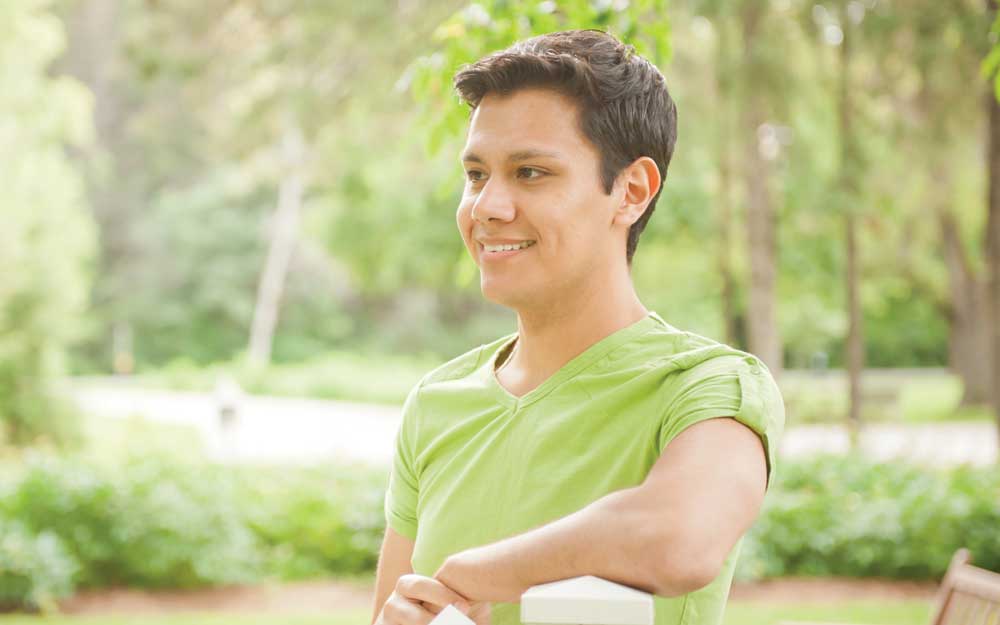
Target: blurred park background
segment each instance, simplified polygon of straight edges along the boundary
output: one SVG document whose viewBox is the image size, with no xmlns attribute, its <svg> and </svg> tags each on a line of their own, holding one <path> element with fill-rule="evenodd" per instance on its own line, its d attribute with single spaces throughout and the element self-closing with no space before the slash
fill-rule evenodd
<svg viewBox="0 0 1000 625">
<path fill-rule="evenodd" d="M 979 565 L 1000 571 L 1000 472 L 997 468 L 1000 362 L 1000 115 L 993 83 L 998 63 L 996 8 L 985 0 L 441 0 L 225 0 L 1 0 L 0 15 L 0 604 L 0 623 L 42 623 L 28 612 L 63 613 L 53 623 L 367 623 L 374 567 L 384 525 L 381 506 L 400 405 L 410 387 L 430 368 L 515 328 L 512 312 L 485 303 L 453 220 L 463 178 L 457 157 L 466 117 L 449 84 L 456 67 L 531 34 L 569 28 L 602 28 L 624 38 L 663 70 L 679 111 L 679 140 L 662 198 L 637 251 L 633 273 L 642 299 L 672 324 L 760 354 L 779 380 L 789 413 L 783 455 L 762 516 L 746 541 L 727 624 L 769 623 L 781 618 L 889 623 L 925 622 L 933 590 L 956 547 L 968 547 Z"/>
</svg>

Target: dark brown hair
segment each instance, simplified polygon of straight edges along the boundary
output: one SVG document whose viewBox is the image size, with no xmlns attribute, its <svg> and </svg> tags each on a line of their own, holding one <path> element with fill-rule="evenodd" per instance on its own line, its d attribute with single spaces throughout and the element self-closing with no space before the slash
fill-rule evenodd
<svg viewBox="0 0 1000 625">
<path fill-rule="evenodd" d="M 509 94 L 519 89 L 531 87 L 551 88 L 569 97 L 577 103 L 582 133 L 598 150 L 601 156 L 601 178 L 605 192 L 610 194 L 615 180 L 624 168 L 642 156 L 650 157 L 657 165 L 661 180 L 665 180 L 676 139 L 676 107 L 668 91 L 664 78 L 657 68 L 610 34 L 596 30 L 574 30 L 546 34 L 518 42 L 507 49 L 487 56 L 461 69 L 454 77 L 454 85 L 461 98 L 474 109 L 488 93 Z M 631 262 L 640 235 L 654 210 L 660 191 L 658 191 L 641 217 L 630 227 L 626 251 L 627 262 Z"/>
</svg>

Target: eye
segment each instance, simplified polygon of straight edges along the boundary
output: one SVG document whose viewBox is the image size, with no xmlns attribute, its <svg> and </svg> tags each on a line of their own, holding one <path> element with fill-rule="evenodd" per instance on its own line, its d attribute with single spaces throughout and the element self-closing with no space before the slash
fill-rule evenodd
<svg viewBox="0 0 1000 625">
<path fill-rule="evenodd" d="M 466 173 L 467 180 L 470 182 L 479 182 L 484 179 L 485 175 L 482 171 L 476 170 L 467 170 Z"/>
<path fill-rule="evenodd" d="M 517 174 L 519 178 L 530 179 L 528 180 L 540 178 L 546 173 L 536 168 L 530 167 L 522 167 L 518 169 Z"/>
</svg>

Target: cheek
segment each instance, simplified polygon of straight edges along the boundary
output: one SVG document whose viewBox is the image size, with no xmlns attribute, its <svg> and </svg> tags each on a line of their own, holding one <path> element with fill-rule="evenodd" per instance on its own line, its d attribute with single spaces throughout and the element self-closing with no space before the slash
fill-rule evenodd
<svg viewBox="0 0 1000 625">
<path fill-rule="evenodd" d="M 467 247 L 472 253 L 473 247 L 471 237 L 472 224 L 471 213 L 471 203 L 463 200 L 459 205 L 456 214 L 456 224 L 464 242 Z"/>
</svg>

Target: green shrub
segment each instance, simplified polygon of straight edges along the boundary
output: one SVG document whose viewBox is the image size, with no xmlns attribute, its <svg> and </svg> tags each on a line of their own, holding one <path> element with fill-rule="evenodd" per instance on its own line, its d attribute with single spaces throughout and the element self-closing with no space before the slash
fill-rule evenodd
<svg viewBox="0 0 1000 625">
<path fill-rule="evenodd" d="M 378 472 L 340 467 L 336 468 L 304 469 L 293 472 L 285 470 L 257 470 L 250 476 L 249 499 L 260 503 L 247 511 L 250 524 L 267 549 L 267 567 L 270 574 L 283 579 L 298 579 L 332 574 L 350 574 L 368 572 L 374 569 L 385 525 L 382 506 L 385 484 L 384 474 Z"/>
<path fill-rule="evenodd" d="M 102 465 L 85 459 L 35 453 L 0 466 L 0 606 L 31 609 L 64 596 L 77 587 L 129 586 L 155 588 L 184 588 L 259 581 L 263 576 L 289 579 L 370 572 L 375 566 L 384 527 L 382 513 L 385 473 L 356 467 L 292 468 L 255 468 L 182 463 L 155 455 Z"/>
<path fill-rule="evenodd" d="M 100 468 L 84 462 L 44 456 L 29 457 L 27 465 L 0 504 L 5 514 L 18 520 L 32 533 L 49 532 L 59 537 L 81 566 L 74 580 L 81 586 L 92 587 L 122 584 L 149 587 L 190 587 L 255 580 L 259 565 L 256 538 L 243 521 L 239 493 L 232 477 L 214 468 L 176 465 L 154 457 L 131 461 L 116 469 Z"/>
<path fill-rule="evenodd" d="M 0 517 L 0 611 L 13 609 L 32 610 L 50 610 L 56 601 L 72 594 L 74 588 L 73 577 L 77 569 L 77 564 L 58 537 L 50 532 L 32 533 L 21 523 Z"/>
<path fill-rule="evenodd" d="M 879 464 L 856 457 L 821 457 L 809 462 L 780 464 L 760 517 L 745 542 L 739 573 L 743 579 L 798 575 L 865 577 L 872 576 L 906 579 L 939 579 L 944 572 L 953 553 L 958 547 L 968 547 L 979 565 L 1000 571 L 1000 474 L 996 470 L 967 468 L 936 470 L 899 463 Z"/>
</svg>

